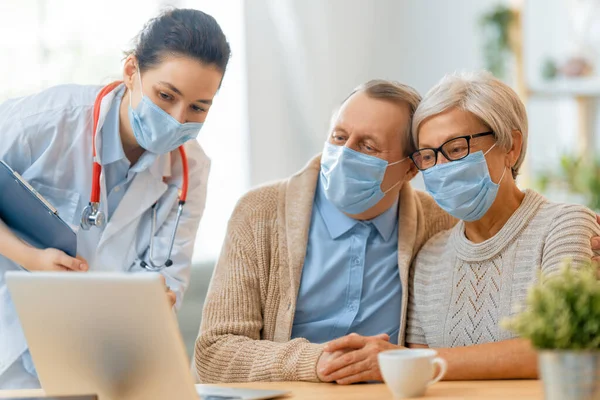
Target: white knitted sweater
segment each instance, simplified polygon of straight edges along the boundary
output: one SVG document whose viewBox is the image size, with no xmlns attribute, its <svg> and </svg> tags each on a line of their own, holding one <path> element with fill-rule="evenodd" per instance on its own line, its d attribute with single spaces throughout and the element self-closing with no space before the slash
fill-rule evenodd
<svg viewBox="0 0 600 400">
<path fill-rule="evenodd" d="M 532 191 L 526 191 L 523 202 L 498 233 L 484 242 L 475 244 L 466 238 L 462 220 L 453 228 L 435 236 L 428 241 L 417 256 L 411 273 L 409 285 L 410 289 L 406 343 L 423 344 L 433 348 L 447 348 L 501 341 L 515 337 L 512 333 L 502 329 L 498 324 L 504 317 L 514 314 L 525 301 L 528 288 L 537 281 L 539 272 L 551 274 L 559 270 L 562 261 L 568 257 L 577 265 L 581 265 L 592 256 L 590 238 L 600 234 L 594 213 L 580 205 L 551 203 L 542 196 Z"/>
</svg>

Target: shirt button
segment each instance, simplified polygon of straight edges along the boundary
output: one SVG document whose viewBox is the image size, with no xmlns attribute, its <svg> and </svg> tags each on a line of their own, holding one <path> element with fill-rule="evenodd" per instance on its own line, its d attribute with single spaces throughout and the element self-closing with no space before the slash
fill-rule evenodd
<svg viewBox="0 0 600 400">
<path fill-rule="evenodd" d="M 118 186 L 117 185 L 114 189 L 115 192 L 119 192 L 120 191 L 120 187 Z"/>
<path fill-rule="evenodd" d="M 353 262 L 355 265 L 359 265 L 361 261 L 360 262 L 360 258 L 356 258 L 356 256 L 353 260 Z"/>
</svg>

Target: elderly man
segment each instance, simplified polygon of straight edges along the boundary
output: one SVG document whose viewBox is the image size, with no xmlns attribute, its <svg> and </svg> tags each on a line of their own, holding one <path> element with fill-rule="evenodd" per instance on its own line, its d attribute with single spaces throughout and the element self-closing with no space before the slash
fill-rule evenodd
<svg viewBox="0 0 600 400">
<path fill-rule="evenodd" d="M 304 381 L 350 383 L 381 379 L 376 358 L 380 351 L 404 345 L 408 299 L 409 267 L 420 248 L 436 233 L 451 228 L 456 221 L 442 211 L 428 195 L 412 189 L 409 182 L 418 171 L 407 156 L 416 150 L 410 140 L 411 120 L 421 98 L 413 88 L 393 82 L 376 80 L 360 86 L 347 97 L 333 121 L 322 155 L 313 159 L 303 170 L 288 179 L 252 190 L 240 200 L 230 220 L 224 246 L 207 296 L 200 333 L 196 343 L 195 364 L 201 382 Z"/>
</svg>

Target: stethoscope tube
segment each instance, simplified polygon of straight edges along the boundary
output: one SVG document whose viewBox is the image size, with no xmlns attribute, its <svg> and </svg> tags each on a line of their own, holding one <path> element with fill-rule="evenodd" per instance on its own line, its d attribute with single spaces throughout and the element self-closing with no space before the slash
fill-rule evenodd
<svg viewBox="0 0 600 400">
<path fill-rule="evenodd" d="M 150 240 L 149 255 L 149 264 L 142 260 L 141 259 L 140 266 L 150 271 L 158 271 L 165 267 L 169 267 L 174 263 L 171 259 L 172 249 L 173 249 L 176 233 L 182 213 L 183 209 L 183 205 L 180 201 L 178 208 L 175 226 L 172 232 L 171 237 L 170 243 L 168 251 L 167 259 L 164 263 L 160 263 L 155 261 L 153 252 L 154 246 L 154 241 L 156 225 L 156 203 L 153 205 L 152 210 L 153 215 L 152 222 L 152 235 Z"/>
<path fill-rule="evenodd" d="M 152 234 L 150 240 L 148 259 L 149 264 L 142 260 L 141 259 L 140 266 L 150 271 L 158 271 L 166 267 L 170 267 L 173 263 L 171 256 L 174 245 L 176 234 L 187 197 L 188 187 L 188 179 L 187 179 L 189 172 L 188 167 L 187 156 L 184 147 L 180 145 L 179 150 L 181 157 L 184 177 L 181 192 L 179 198 L 179 203 L 174 227 L 172 232 L 166 261 L 162 264 L 154 260 L 154 240 L 156 231 L 157 209 L 156 211 L 157 203 L 152 206 Z"/>
<path fill-rule="evenodd" d="M 94 103 L 93 120 L 93 135 L 92 139 L 93 155 L 93 163 L 92 186 L 89 205 L 82 212 L 80 225 L 83 230 L 88 230 L 94 227 L 103 228 L 106 223 L 106 217 L 99 207 L 100 201 L 100 179 L 102 168 L 97 160 L 96 147 L 96 136 L 102 99 L 122 82 L 118 81 L 105 86 L 99 93 Z M 183 171 L 183 178 L 182 187 L 179 194 L 179 202 L 175 224 L 171 236 L 166 261 L 163 263 L 156 262 L 154 255 L 154 240 L 156 232 L 157 214 L 157 202 L 152 207 L 152 233 L 150 238 L 150 242 L 148 258 L 149 264 L 140 259 L 140 265 L 144 268 L 150 271 L 158 271 L 174 264 L 171 258 L 177 231 L 183 211 L 187 196 L 189 181 L 189 173 L 187 156 L 184 147 L 180 146 L 178 149 L 181 157 Z"/>
<path fill-rule="evenodd" d="M 119 81 L 115 81 L 102 88 L 95 99 L 93 111 L 92 142 L 93 167 L 92 174 L 92 185 L 89 203 L 82 212 L 80 225 L 83 230 L 88 230 L 94 227 L 103 228 L 106 223 L 106 216 L 100 209 L 100 179 L 102 167 L 97 161 L 96 141 L 96 137 L 98 126 L 102 99 L 119 85 L 122 83 Z"/>
</svg>

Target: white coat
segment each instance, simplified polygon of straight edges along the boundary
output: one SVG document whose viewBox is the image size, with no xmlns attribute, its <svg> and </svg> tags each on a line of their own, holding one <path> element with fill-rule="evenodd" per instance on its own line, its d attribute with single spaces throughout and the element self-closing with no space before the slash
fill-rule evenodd
<svg viewBox="0 0 600 400">
<path fill-rule="evenodd" d="M 178 152 L 161 156 L 147 169 L 137 174 L 104 229 L 94 228 L 86 232 L 79 227 L 81 213 L 89 201 L 92 184 L 92 126 L 94 101 L 101 87 L 91 86 L 64 85 L 52 88 L 32 96 L 7 101 L 0 106 L 0 158 L 13 168 L 56 208 L 61 216 L 77 233 L 78 253 L 87 260 L 91 271 L 147 272 L 140 265 L 140 258 L 148 262 L 149 245 L 151 232 L 152 205 L 157 201 L 157 229 L 154 246 L 156 261 L 164 262 L 175 220 L 178 202 L 178 190 L 182 182 L 182 165 Z M 189 192 L 177 233 L 172 255 L 173 265 L 161 271 L 170 287 L 177 295 L 177 308 L 181 303 L 183 294 L 189 283 L 192 252 L 199 223 L 204 210 L 210 161 L 196 141 L 190 141 L 185 146 L 189 162 Z M 23 354 L 27 347 L 17 316 L 6 286 L 5 271 L 21 269 L 18 265 L 0 255 L 0 375 Z M 101 106 L 96 148 L 102 149 L 101 127 L 115 97 L 113 92 L 104 97 Z M 103 173 L 101 179 L 101 210 L 107 213 L 106 185 Z M 124 299 L 124 301 L 143 301 L 143 299 Z"/>
</svg>

